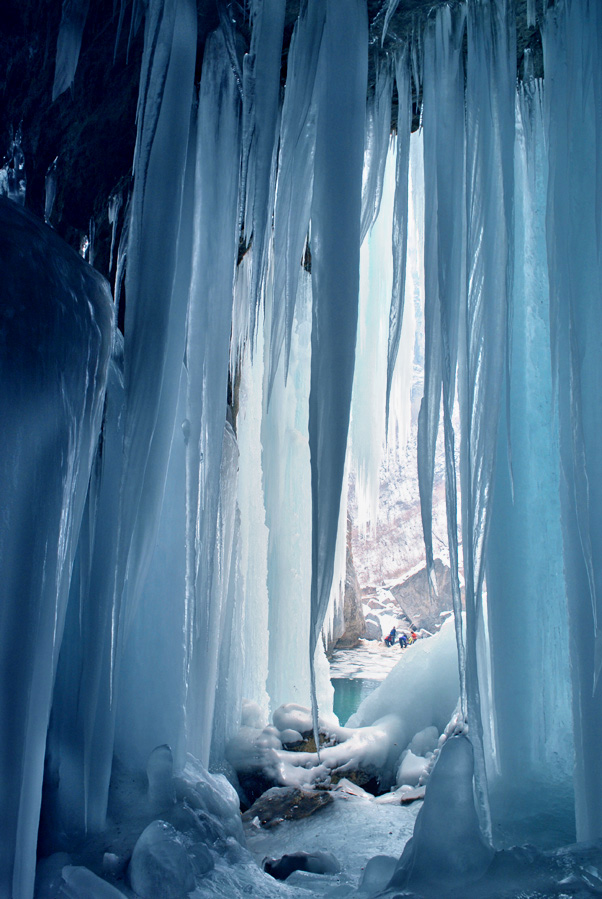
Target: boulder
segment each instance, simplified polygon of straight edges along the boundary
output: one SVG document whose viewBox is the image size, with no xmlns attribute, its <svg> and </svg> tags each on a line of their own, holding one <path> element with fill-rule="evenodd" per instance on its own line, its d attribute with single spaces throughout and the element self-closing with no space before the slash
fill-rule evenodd
<svg viewBox="0 0 602 899">
<path fill-rule="evenodd" d="M 365 617 L 365 638 L 371 640 L 382 640 L 383 638 L 382 626 L 379 617 L 371 613 Z"/>
<path fill-rule="evenodd" d="M 437 594 L 430 590 L 425 566 L 401 582 L 389 588 L 397 603 L 401 612 L 411 623 L 412 628 L 416 630 L 424 628 L 431 633 L 441 625 L 441 612 L 452 609 L 451 576 L 450 569 L 439 559 L 435 559 L 434 568 L 437 585 Z"/>
<path fill-rule="evenodd" d="M 242 816 L 244 823 L 251 823 L 256 817 L 262 827 L 272 827 L 280 823 L 284 820 L 297 820 L 308 817 L 333 802 L 333 797 L 329 792 L 321 790 L 304 790 L 292 787 L 274 787 L 265 792 Z"/>
</svg>

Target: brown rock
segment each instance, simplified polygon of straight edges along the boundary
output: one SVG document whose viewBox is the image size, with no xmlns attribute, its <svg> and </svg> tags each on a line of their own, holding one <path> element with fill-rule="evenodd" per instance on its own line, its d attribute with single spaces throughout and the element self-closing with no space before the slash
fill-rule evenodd
<svg viewBox="0 0 602 899">
<path fill-rule="evenodd" d="M 333 797 L 329 792 L 317 790 L 304 790 L 292 787 L 274 787 L 266 792 L 243 814 L 242 819 L 244 823 L 250 823 L 257 817 L 261 825 L 268 828 L 275 826 L 285 820 L 297 820 L 308 817 L 333 802 Z"/>
</svg>

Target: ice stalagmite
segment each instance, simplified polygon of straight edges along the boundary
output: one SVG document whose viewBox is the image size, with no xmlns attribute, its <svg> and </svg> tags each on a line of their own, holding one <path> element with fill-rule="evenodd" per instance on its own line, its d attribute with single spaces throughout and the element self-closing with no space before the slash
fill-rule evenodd
<svg viewBox="0 0 602 899">
<path fill-rule="evenodd" d="M 465 664 L 461 620 L 461 605 L 458 572 L 458 537 L 455 439 L 452 418 L 455 395 L 459 310 L 465 296 L 463 256 L 464 246 L 464 71 L 462 59 L 462 47 L 466 12 L 463 6 L 453 11 L 447 6 L 440 9 L 428 22 L 425 36 L 424 103 L 425 257 L 425 380 L 418 427 L 418 466 L 421 511 L 429 580 L 434 583 L 432 531 L 432 504 L 435 455 L 442 389 L 446 468 L 446 497 L 452 590 L 457 633 L 462 696 L 465 702 L 464 671 Z"/>
<path fill-rule="evenodd" d="M 280 73 L 285 7 L 281 0 L 251 0 L 252 37 L 250 51 L 243 59 L 243 134 L 241 200 L 243 211 L 244 236 L 248 245 L 252 242 L 251 275 L 249 287 L 249 335 L 254 339 L 255 324 L 267 262 L 267 249 L 271 227 L 271 211 L 273 199 L 273 157 L 278 130 Z"/>
<path fill-rule="evenodd" d="M 278 180 L 274 211 L 274 301 L 271 317 L 269 379 L 269 395 L 272 390 L 283 345 L 285 349 L 284 377 L 287 378 L 296 298 L 304 246 L 307 236 L 311 205 L 315 143 L 316 109 L 314 98 L 314 87 L 326 10 L 321 0 L 310 0 L 302 10 L 295 26 L 288 57 L 288 75 L 281 120 Z"/>
<path fill-rule="evenodd" d="M 107 284 L 46 226 L 10 201 L 0 198 L 2 290 L 0 340 L 0 418 L 2 425 L 0 468 L 3 513 L 0 534 L 2 589 L 0 661 L 3 691 L 0 720 L 3 748 L 0 764 L 0 894 L 18 899 L 30 899 L 33 891 L 46 739 L 53 684 L 63 632 L 72 568 L 92 461 L 99 432 L 112 333 L 112 306 Z"/>
<path fill-rule="evenodd" d="M 487 561 L 487 584 L 498 768 L 505 788 L 521 779 L 521 790 L 529 796 L 530 814 L 537 812 L 529 787 L 535 782 L 550 781 L 549 791 L 558 791 L 558 782 L 570 783 L 572 772 L 572 740 L 566 722 L 571 719 L 568 627 L 562 555 L 558 429 L 550 355 L 549 293 L 545 229 L 546 192 L 548 171 L 543 130 L 543 83 L 530 79 L 518 86 L 515 157 L 515 230 L 510 425 L 513 453 L 513 487 L 510 477 L 504 408 L 499 431 Z M 517 620 L 524 634 L 537 635 L 537 639 L 507 639 Z"/>
<path fill-rule="evenodd" d="M 188 648 L 191 667 L 188 700 L 189 749 L 206 765 L 209 759 L 215 692 L 214 677 L 218 666 L 220 606 L 214 604 L 214 598 L 224 601 L 218 582 L 225 571 L 218 529 L 220 518 L 220 484 L 223 448 L 233 439 L 231 432 L 225 433 L 234 275 L 238 248 L 237 236 L 238 182 L 240 151 L 240 97 L 222 32 L 218 29 L 210 35 L 205 48 L 199 100 L 193 268 L 188 319 L 186 356 L 188 375 L 187 420 L 189 424 L 186 485 L 187 535 L 186 588 Z"/>
<path fill-rule="evenodd" d="M 515 31 L 511 5 L 504 0 L 488 3 L 473 3 L 468 7 L 468 46 L 466 100 L 467 131 L 466 168 L 467 190 L 467 293 L 459 384 L 462 442 L 461 448 L 462 531 L 466 598 L 466 680 L 469 727 L 475 752 L 475 771 L 482 824 L 488 819 L 484 762 L 479 680 L 477 668 L 477 643 L 483 628 L 482 593 L 485 570 L 485 555 L 502 384 L 506 361 L 505 340 L 508 316 L 513 185 L 515 74 Z"/>
<path fill-rule="evenodd" d="M 392 240 L 393 244 L 393 283 L 389 319 L 389 329 L 387 362 L 386 421 L 388 425 L 391 389 L 402 330 L 405 292 L 408 214 L 408 172 L 410 148 L 411 106 L 410 76 L 407 47 L 403 47 L 396 57 L 395 68 L 398 101 L 396 182 Z"/>
<path fill-rule="evenodd" d="M 311 231 L 313 296 L 311 385 L 309 407 L 309 432 L 312 476 L 312 564 L 310 658 L 313 671 L 313 658 L 330 595 L 348 431 L 356 338 L 359 278 L 360 224 L 367 68 L 367 14 L 365 4 L 357 0 L 334 0 L 328 6 L 318 76 L 318 112 Z"/>
<path fill-rule="evenodd" d="M 600 301 L 602 286 L 600 155 L 602 140 L 602 21 L 600 5 L 583 0 L 559 5 L 547 12 L 544 29 L 545 97 L 545 121 L 549 151 L 547 246 L 550 283 L 550 323 L 554 382 L 558 396 L 561 466 L 561 498 L 566 586 L 570 625 L 574 724 L 576 821 L 578 839 L 595 839 L 602 835 L 602 773 L 599 763 L 599 747 L 602 740 L 602 622 L 602 409 L 600 404 L 602 312 Z"/>
</svg>

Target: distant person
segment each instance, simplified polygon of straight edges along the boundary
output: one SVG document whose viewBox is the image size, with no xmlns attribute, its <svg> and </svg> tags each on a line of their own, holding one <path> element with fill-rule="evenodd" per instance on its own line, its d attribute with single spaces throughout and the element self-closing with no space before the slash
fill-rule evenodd
<svg viewBox="0 0 602 899">
<path fill-rule="evenodd" d="M 408 639 L 406 634 L 402 633 L 399 638 L 399 640 L 400 648 L 404 649 L 407 647 L 408 643 Z"/>
<path fill-rule="evenodd" d="M 418 634 L 414 631 L 412 631 L 411 634 L 411 641 L 413 642 L 417 641 L 418 637 Z"/>
<path fill-rule="evenodd" d="M 392 646 L 396 640 L 396 630 L 395 625 L 387 636 L 386 636 L 384 641 L 387 646 Z"/>
</svg>

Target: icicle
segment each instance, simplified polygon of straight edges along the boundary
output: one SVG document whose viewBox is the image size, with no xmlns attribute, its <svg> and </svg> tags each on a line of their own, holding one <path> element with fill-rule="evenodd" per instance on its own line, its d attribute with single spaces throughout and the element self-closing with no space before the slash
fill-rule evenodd
<svg viewBox="0 0 602 899">
<path fill-rule="evenodd" d="M 122 196 L 120 191 L 109 198 L 108 215 L 109 222 L 112 227 L 110 251 L 109 272 L 111 272 L 113 267 L 113 260 L 119 216 L 122 204 Z"/>
<path fill-rule="evenodd" d="M 88 235 L 88 261 L 90 265 L 94 266 L 95 251 L 94 247 L 95 237 L 95 230 L 96 228 L 94 219 L 90 218 L 89 222 Z"/>
<path fill-rule="evenodd" d="M 120 321 L 120 308 L 121 290 L 125 274 L 129 236 L 129 230 L 131 203 L 131 195 L 128 195 L 123 217 L 123 223 L 118 248 L 113 292 L 114 300 L 117 310 L 117 315 L 116 320 Z"/>
<path fill-rule="evenodd" d="M 62 638 L 75 553 L 101 421 L 112 334 L 112 304 L 104 279 L 82 262 L 53 231 L 15 203 L 0 200 L 0 257 L 3 323 L 0 332 L 2 450 L 0 465 L 2 512 L 0 523 L 0 568 L 2 572 L 2 633 L 0 661 L 6 698 L 0 707 L 3 748 L 0 757 L 0 804 L 2 811 L 2 852 L 0 858 L 0 895 L 17 899 L 29 899 L 33 896 L 43 776 L 53 687 Z"/>
<path fill-rule="evenodd" d="M 45 204 L 44 221 L 48 224 L 50 224 L 56 193 L 56 173 L 58 157 L 56 157 L 49 167 L 45 177 Z"/>
<path fill-rule="evenodd" d="M 562 724 L 571 718 L 569 644 L 563 637 L 568 631 L 562 545 L 558 425 L 552 383 L 550 348 L 549 292 L 545 228 L 548 173 L 542 114 L 542 83 L 533 81 L 520 83 L 516 113 L 515 171 L 514 310 L 512 334 L 511 404 L 515 489 L 512 495 L 504 429 L 500 425 L 487 556 L 487 604 L 491 650 L 498 772 L 508 782 L 516 783 L 517 772 L 527 788 L 534 781 L 546 781 L 557 791 L 559 782 L 572 782 L 574 754 L 571 729 Z M 508 639 L 508 629 L 519 619 L 528 633 L 537 627 L 540 637 L 529 644 L 528 651 Z M 533 795 L 532 812 L 538 814 L 537 799 Z"/>
<path fill-rule="evenodd" d="M 266 248 L 271 221 L 271 206 L 269 199 L 273 189 L 272 175 L 272 163 L 278 131 L 281 57 L 284 24 L 285 4 L 280 0 L 252 0 L 252 32 L 250 52 L 245 57 L 243 64 L 243 146 L 241 192 L 241 220 L 247 245 L 252 239 L 253 249 L 249 302 L 250 336 L 253 342 L 256 319 L 267 262 Z"/>
<path fill-rule="evenodd" d="M 407 250 L 408 192 L 408 172 L 410 143 L 411 111 L 410 76 L 408 66 L 408 51 L 406 46 L 397 56 L 395 65 L 398 96 L 398 118 L 397 131 L 398 135 L 395 198 L 393 226 L 393 282 L 389 320 L 389 329 L 387 363 L 386 411 L 386 426 L 388 431 L 389 411 L 391 388 L 402 329 L 405 291 L 405 273 Z"/>
<path fill-rule="evenodd" d="M 309 428 L 312 474 L 312 571 L 310 656 L 315 731 L 317 727 L 314 656 L 330 594 L 349 421 L 356 337 L 359 270 L 361 198 L 367 71 L 367 10 L 362 0 L 333 0 L 328 6 L 318 74 L 318 115 L 312 213 L 312 256 L 313 306 L 311 382 L 309 410 Z"/>
<path fill-rule="evenodd" d="M 602 736 L 602 691 L 599 680 L 602 662 L 602 575 L 599 567 L 602 549 L 602 420 L 597 395 L 602 372 L 599 344 L 602 327 L 600 296 L 602 292 L 602 244 L 600 154 L 602 143 L 602 19 L 599 4 L 580 0 L 548 9 L 543 30 L 544 61 L 546 76 L 545 115 L 549 160 L 547 243 L 550 278 L 550 317 L 553 373 L 558 399 L 562 474 L 561 487 L 565 571 L 571 635 L 571 657 L 575 750 L 575 790 L 578 840 L 596 838 L 602 833 L 601 805 L 602 777 L 595 750 Z"/>
<path fill-rule="evenodd" d="M 385 166 L 389 145 L 391 125 L 392 73 L 390 59 L 386 57 L 378 62 L 374 95 L 371 99 L 367 113 L 366 145 L 364 159 L 364 177 L 362 195 L 361 240 L 362 244 L 378 215 L 382 196 Z"/>
<path fill-rule="evenodd" d="M 432 537 L 432 507 L 435 455 L 442 388 L 446 466 L 446 504 L 453 600 L 459 660 L 462 710 L 466 716 L 465 656 L 459 576 L 455 439 L 452 421 L 455 392 L 459 310 L 464 297 L 463 279 L 464 129 L 464 78 L 462 50 L 466 14 L 463 6 L 453 13 L 449 7 L 442 7 L 428 23 L 425 36 L 425 48 L 423 122 L 424 132 L 425 232 L 425 381 L 418 425 L 418 467 L 422 519 L 429 582 L 436 592 Z"/>
<path fill-rule="evenodd" d="M 490 4 L 472 4 L 468 10 L 468 49 L 466 103 L 467 113 L 467 267 L 468 291 L 465 320 L 464 360 L 460 382 L 461 427 L 462 431 L 461 458 L 462 525 L 466 605 L 466 680 L 470 734 L 475 750 L 476 785 L 482 826 L 490 833 L 478 673 L 477 641 L 483 625 L 482 596 L 486 544 L 502 387 L 506 362 L 506 336 L 508 324 L 509 281 L 509 253 L 512 235 L 512 214 L 515 82 L 516 78 L 515 24 L 511 5 L 505 0 L 496 0 Z M 494 181 L 490 178 L 492 169 L 498 176 Z"/>
<path fill-rule="evenodd" d="M 396 146 L 392 140 L 389 147 L 384 178 L 383 199 L 378 217 L 361 247 L 360 262 L 360 296 L 350 435 L 352 450 L 352 466 L 356 473 L 356 493 L 358 508 L 356 525 L 364 532 L 369 522 L 376 525 L 378 507 L 379 473 L 385 442 L 385 397 L 387 374 L 386 370 L 388 330 L 387 326 L 392 284 L 393 260 L 391 246 L 395 176 Z"/>
<path fill-rule="evenodd" d="M 283 344 L 285 348 L 284 376 L 287 376 L 297 288 L 300 275 L 303 250 L 309 224 L 313 179 L 313 162 L 315 147 L 316 108 L 312 100 L 326 10 L 322 0 L 310 0 L 301 13 L 295 25 L 288 56 L 287 83 L 282 113 L 279 168 L 274 215 L 274 251 L 275 261 L 274 284 L 274 303 L 271 328 L 268 398 L 271 394 Z"/>
<path fill-rule="evenodd" d="M 381 41 L 381 46 L 384 46 L 384 42 L 388 29 L 391 19 L 395 13 L 399 4 L 399 0 L 387 0 L 387 10 L 385 16 Z"/>
<path fill-rule="evenodd" d="M 186 164 L 196 45 L 194 2 L 186 2 L 162 11 L 156 4 L 149 12 L 151 26 L 145 36 L 157 40 L 145 48 L 148 83 L 140 86 L 149 103 L 157 102 L 157 108 L 139 108 L 138 158 L 131 209 L 124 353 L 117 344 L 105 425 L 110 446 L 103 447 L 92 488 L 97 499 L 89 504 L 94 519 L 85 553 L 80 543 L 81 567 L 92 586 L 84 595 L 91 607 L 83 607 L 75 624 L 82 644 L 74 642 L 72 652 L 81 652 L 82 666 L 70 662 L 79 675 L 75 685 L 72 679 L 63 694 L 72 697 L 58 704 L 63 727 L 75 734 L 70 757 L 59 761 L 63 767 L 57 792 L 58 828 L 66 816 L 75 829 L 97 831 L 103 828 L 113 754 L 117 704 L 121 694 L 125 642 L 132 628 L 155 545 L 177 409 L 185 340 L 185 318 L 190 278 L 190 239 L 193 212 L 182 202 Z M 136 743 L 137 732 L 129 736 L 128 746 Z M 123 354 L 123 386 L 120 367 Z M 156 22 L 161 18 L 165 31 Z"/>
<path fill-rule="evenodd" d="M 67 89 L 72 85 L 77 67 L 80 52 L 82 37 L 89 7 L 89 0 L 63 0 L 61 21 L 57 41 L 55 72 L 52 95 L 53 102 Z"/>
<path fill-rule="evenodd" d="M 218 567 L 221 543 L 218 531 L 220 511 L 220 477 L 224 440 L 234 278 L 238 250 L 237 211 L 240 146 L 240 103 L 238 90 L 222 33 L 219 29 L 211 34 L 206 44 L 201 76 L 195 193 L 196 198 L 193 270 L 188 317 L 186 356 L 188 372 L 187 418 L 190 424 L 186 468 L 187 544 L 186 602 L 190 611 L 188 639 L 192 654 L 191 677 L 188 694 L 188 719 L 191 751 L 206 765 L 209 761 L 215 693 L 214 682 L 207 674 L 217 663 L 216 654 L 220 647 L 211 643 L 211 629 L 217 627 L 212 601 L 213 592 L 221 589 L 216 579 L 226 571 Z"/>
<path fill-rule="evenodd" d="M 527 27 L 536 27 L 536 5 L 535 0 L 527 0 Z"/>
</svg>

